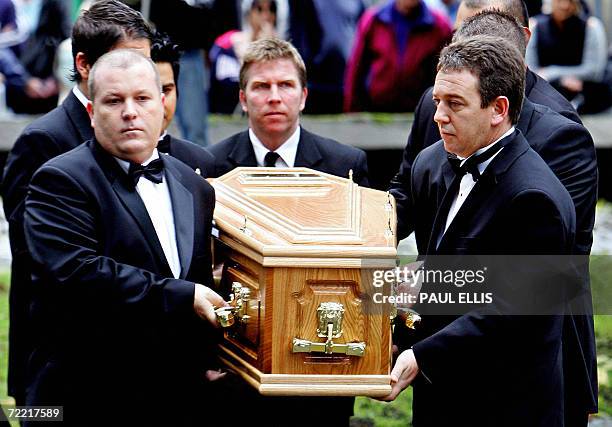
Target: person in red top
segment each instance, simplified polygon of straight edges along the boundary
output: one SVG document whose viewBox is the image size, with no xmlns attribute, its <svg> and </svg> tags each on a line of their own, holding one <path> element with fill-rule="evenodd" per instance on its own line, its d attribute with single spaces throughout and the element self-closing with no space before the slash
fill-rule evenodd
<svg viewBox="0 0 612 427">
<path fill-rule="evenodd" d="M 429 9 L 422 0 L 390 0 L 381 6 L 372 8 L 365 12 L 359 23 L 345 77 L 344 108 L 346 112 L 361 111 L 387 111 L 392 112 L 413 111 L 423 91 L 433 84 L 437 57 L 442 47 L 450 41 L 451 29 L 447 19 L 439 12 Z"/>
</svg>

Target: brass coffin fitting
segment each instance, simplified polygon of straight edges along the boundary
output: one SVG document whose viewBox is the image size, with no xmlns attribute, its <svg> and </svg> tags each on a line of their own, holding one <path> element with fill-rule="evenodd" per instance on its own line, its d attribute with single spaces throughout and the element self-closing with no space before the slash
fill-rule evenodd
<svg viewBox="0 0 612 427">
<path fill-rule="evenodd" d="M 414 330 L 420 324 L 421 320 L 421 316 L 416 312 L 412 310 L 408 310 L 406 314 L 405 325 L 407 327 Z"/>
<path fill-rule="evenodd" d="M 345 310 L 342 304 L 333 302 L 325 302 L 320 304 L 317 310 L 318 321 L 317 336 L 328 339 L 324 342 L 314 342 L 298 338 L 294 338 L 292 344 L 292 349 L 293 353 L 303 353 L 320 352 L 328 354 L 345 354 L 351 356 L 363 357 L 367 344 L 363 342 L 357 342 L 342 344 L 333 343 L 333 339 L 341 337 L 343 332 L 342 327 L 342 323 Z"/>
<path fill-rule="evenodd" d="M 217 317 L 217 321 L 221 327 L 226 328 L 233 326 L 237 320 L 239 324 L 247 324 L 251 316 L 247 315 L 248 303 L 251 297 L 249 288 L 238 282 L 232 282 L 232 292 L 230 295 L 229 306 L 221 307 L 215 309 L 215 313 Z"/>
</svg>

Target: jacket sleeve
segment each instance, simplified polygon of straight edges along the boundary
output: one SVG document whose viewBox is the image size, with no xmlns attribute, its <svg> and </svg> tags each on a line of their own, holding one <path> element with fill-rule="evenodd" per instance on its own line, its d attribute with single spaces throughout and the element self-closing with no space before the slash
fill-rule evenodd
<svg viewBox="0 0 612 427">
<path fill-rule="evenodd" d="M 575 205 L 576 217 L 576 246 L 580 254 L 588 254 L 592 245 L 595 216 L 595 209 L 597 202 L 597 194 L 598 172 L 595 147 L 591 136 L 584 126 L 572 123 L 567 125 L 554 128 L 549 130 L 548 141 L 538 153 L 559 179 L 568 191 Z"/>
<path fill-rule="evenodd" d="M 37 172 L 32 180 L 25 210 L 25 234 L 33 262 L 33 275 L 42 277 L 41 283 L 48 287 L 55 285 L 56 289 L 46 289 L 47 292 L 57 292 L 65 298 L 82 302 L 95 301 L 95 306 L 124 310 L 137 309 L 143 312 L 183 317 L 193 315 L 194 284 L 183 280 L 162 277 L 149 271 L 119 262 L 101 254 L 104 242 L 99 239 L 97 225 L 103 212 L 97 212 L 92 197 L 73 177 L 51 165 L 46 165 Z"/>
<path fill-rule="evenodd" d="M 13 250 L 27 251 L 23 238 L 23 220 L 25 199 L 31 179 L 37 169 L 44 163 L 62 152 L 54 137 L 43 130 L 34 129 L 24 131 L 17 140 L 8 157 L 3 176 L 2 185 L 3 207 L 12 235 L 22 236 L 16 240 L 24 243 L 18 249 L 13 243 Z M 14 252 L 12 256 L 18 256 Z"/>
<path fill-rule="evenodd" d="M 366 187 L 370 186 L 368 175 L 369 176 L 366 153 L 361 150 L 359 150 L 353 171 L 354 175 L 354 181 L 361 186 Z"/>
</svg>

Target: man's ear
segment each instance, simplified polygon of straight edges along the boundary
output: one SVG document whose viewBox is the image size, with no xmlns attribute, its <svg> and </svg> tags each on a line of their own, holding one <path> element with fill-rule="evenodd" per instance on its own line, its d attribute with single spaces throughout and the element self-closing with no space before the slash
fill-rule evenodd
<svg viewBox="0 0 612 427">
<path fill-rule="evenodd" d="M 494 127 L 500 124 L 508 117 L 509 113 L 509 106 L 510 106 L 508 98 L 504 96 L 498 96 L 492 103 L 491 107 L 492 109 L 491 123 Z"/>
<path fill-rule="evenodd" d="M 83 81 L 87 81 L 91 67 L 86 58 L 85 54 L 82 52 L 78 52 L 75 58 L 75 62 L 76 70 L 80 76 Z"/>
<path fill-rule="evenodd" d="M 302 96 L 302 100 L 300 106 L 300 112 L 302 112 L 305 107 L 305 103 L 308 95 L 308 90 L 305 86 L 302 90 L 303 91 Z"/>
<path fill-rule="evenodd" d="M 248 114 L 248 110 L 247 106 L 246 97 L 244 90 L 241 89 L 239 92 L 239 100 L 243 111 Z"/>
<path fill-rule="evenodd" d="M 531 37 L 532 33 L 529 27 L 522 27 L 523 30 L 526 43 L 527 46 L 529 42 Z"/>
<path fill-rule="evenodd" d="M 93 119 L 94 115 L 93 105 L 91 101 L 88 101 L 86 108 L 90 118 L 90 123 L 92 128 L 95 128 L 94 121 Z"/>
</svg>

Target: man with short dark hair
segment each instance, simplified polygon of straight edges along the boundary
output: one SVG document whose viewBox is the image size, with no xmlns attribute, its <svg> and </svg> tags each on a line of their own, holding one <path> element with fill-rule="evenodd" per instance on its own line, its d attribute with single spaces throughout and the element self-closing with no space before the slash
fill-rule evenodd
<svg viewBox="0 0 612 427">
<path fill-rule="evenodd" d="M 488 269 L 486 280 L 478 290 L 494 290 L 491 303 L 471 309 L 464 314 L 454 312 L 446 316 L 424 315 L 412 347 L 399 355 L 391 375 L 393 391 L 386 399 L 391 399 L 411 383 L 414 387 L 413 422 L 414 427 L 431 426 L 558 426 L 563 425 L 564 376 L 560 361 L 563 320 L 557 311 L 536 316 L 517 316 L 516 294 L 525 295 L 529 299 L 542 294 L 541 282 L 532 287 L 534 274 L 546 276 L 546 272 L 513 261 L 512 255 L 562 255 L 571 253 L 575 230 L 575 215 L 572 201 L 567 191 L 516 128 L 524 91 L 524 65 L 519 51 L 501 38 L 480 36 L 455 41 L 441 52 L 433 95 L 436 110 L 435 119 L 443 139 L 419 153 L 413 165 L 411 188 L 415 212 L 415 233 L 419 253 L 426 256 L 426 265 L 445 265 L 445 260 L 435 256 L 446 255 L 451 264 L 463 269 L 465 260 L 472 255 L 500 255 L 506 276 Z"/>
<path fill-rule="evenodd" d="M 164 114 L 162 132 L 157 148 L 160 152 L 172 155 L 191 167 L 194 171 L 204 177 L 212 176 L 214 172 L 214 157 L 207 149 L 189 141 L 174 137 L 168 133 L 168 128 L 173 120 L 177 105 L 178 93 L 178 81 L 180 70 L 180 48 L 166 35 L 156 32 L 151 49 L 151 57 L 158 69 L 162 86 L 162 91 L 165 95 L 164 104 Z"/>
<path fill-rule="evenodd" d="M 32 260 L 32 328 L 34 345 L 28 368 L 27 405 L 62 405 L 66 425 L 159 425 L 202 426 L 207 420 L 204 377 L 214 352 L 213 325 L 217 325 L 213 306 L 224 306 L 222 298 L 209 288 L 213 284 L 210 239 L 214 206 L 214 189 L 185 164 L 171 156 L 159 154 L 156 148 L 164 114 L 160 80 L 155 64 L 140 53 L 127 49 L 117 49 L 103 55 L 89 71 L 88 87 L 91 100 L 87 106 L 96 137 L 49 161 L 34 174 L 26 202 L 24 222 L 25 233 Z"/>
<path fill-rule="evenodd" d="M 249 130 L 236 134 L 212 146 L 210 150 L 216 159 L 216 176 L 220 176 L 239 166 L 296 167 L 306 167 L 348 179 L 351 170 L 355 183 L 368 186 L 366 155 L 363 151 L 311 133 L 300 126 L 299 116 L 305 105 L 308 92 L 306 85 L 306 69 L 298 52 L 290 43 L 279 39 L 261 39 L 251 44 L 244 56 L 240 72 L 240 91 L 239 96 L 243 111 L 248 114 Z"/>
<path fill-rule="evenodd" d="M 12 257 L 12 269 L 10 295 L 10 311 L 8 393 L 13 396 L 18 404 L 22 404 L 25 396 L 25 366 L 29 356 L 29 330 L 30 258 L 23 231 L 24 202 L 32 175 L 46 161 L 71 149 L 94 136 L 86 109 L 88 98 L 87 82 L 90 69 L 99 57 L 107 51 L 118 48 L 136 49 L 149 57 L 151 29 L 139 13 L 117 0 L 95 2 L 88 11 L 84 11 L 74 24 L 72 35 L 75 86 L 61 105 L 27 126 L 17 140 L 7 159 L 2 181 L 3 208 L 8 222 Z"/>
<path fill-rule="evenodd" d="M 517 125 L 531 146 L 544 160 L 569 192 L 574 203 L 576 215 L 576 236 L 573 254 L 587 256 L 591 250 L 597 193 L 598 172 L 595 150 L 591 136 L 584 127 L 542 105 L 531 102 L 530 97 L 541 99 L 542 91 L 538 88 L 549 86 L 534 85 L 530 93 L 528 87 L 532 71 L 526 70 L 526 96 Z M 582 308 L 576 311 L 585 315 L 565 315 L 564 347 L 565 381 L 573 385 L 566 390 L 569 397 L 565 411 L 567 425 L 584 425 L 588 413 L 597 412 L 597 376 L 595 343 L 588 266 L 585 261 L 582 273 Z M 414 160 L 420 152 L 440 139 L 440 133 L 433 119 L 435 110 L 430 90 L 424 94 L 415 114 L 415 120 L 403 156 L 403 160 L 398 173 L 392 181 L 390 191 L 397 200 L 398 220 L 398 238 L 405 238 L 413 229 L 413 217 L 416 213 L 412 205 L 409 181 Z M 519 48 L 525 45 L 518 42 L 521 30 L 515 17 L 496 10 L 484 10 L 466 19 L 456 32 L 454 40 L 486 34 L 501 37 Z M 536 76 L 539 82 L 544 80 Z"/>
</svg>

